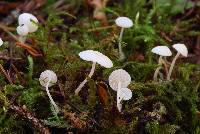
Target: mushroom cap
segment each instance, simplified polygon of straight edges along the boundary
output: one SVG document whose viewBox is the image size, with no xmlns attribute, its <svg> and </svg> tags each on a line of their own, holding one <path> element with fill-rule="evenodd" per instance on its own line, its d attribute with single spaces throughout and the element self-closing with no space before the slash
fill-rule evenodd
<svg viewBox="0 0 200 134">
<path fill-rule="evenodd" d="M 110 74 L 109 79 L 109 84 L 112 89 L 116 91 L 118 90 L 118 85 L 120 81 L 121 83 L 121 88 L 126 88 L 131 82 L 131 77 L 125 70 L 121 69 L 118 69 L 114 71 Z"/>
<path fill-rule="evenodd" d="M 3 45 L 3 41 L 0 37 L 0 46 L 2 46 Z"/>
<path fill-rule="evenodd" d="M 186 46 L 184 45 L 186 44 L 182 44 L 178 43 L 179 44 L 175 44 L 172 46 L 175 50 L 176 48 L 176 51 L 180 53 L 182 55 L 186 57 L 188 56 L 188 50 Z"/>
<path fill-rule="evenodd" d="M 116 25 L 123 28 L 129 28 L 133 26 L 133 24 L 132 20 L 127 17 L 118 17 L 115 21 Z"/>
<path fill-rule="evenodd" d="M 24 24 L 19 26 L 16 28 L 18 34 L 22 36 L 26 36 L 28 34 L 29 30 L 29 28 L 25 25 Z"/>
<path fill-rule="evenodd" d="M 83 51 L 79 53 L 80 58 L 84 59 L 83 60 L 95 62 L 106 68 L 110 68 L 113 67 L 113 63 L 112 62 L 108 57 L 97 51 L 89 50 L 85 50 L 87 51 Z"/>
<path fill-rule="evenodd" d="M 171 56 L 172 54 L 172 53 L 168 47 L 166 46 L 158 46 L 154 47 L 151 51 L 153 53 L 157 54 L 161 56 Z"/>
<path fill-rule="evenodd" d="M 29 27 L 29 32 L 31 33 L 37 31 L 38 27 L 37 24 L 34 23 L 38 23 L 38 19 L 33 15 L 29 13 L 24 13 L 20 15 L 19 15 L 18 19 L 18 23 L 19 25 L 23 25 L 23 24 L 27 25 L 28 29 Z"/>
<path fill-rule="evenodd" d="M 57 81 L 57 77 L 55 73 L 54 72 L 50 70 L 45 70 L 47 71 L 42 72 L 40 76 L 39 81 L 42 86 L 46 87 L 48 81 L 50 80 L 48 87 L 50 87 L 54 85 Z"/>
<path fill-rule="evenodd" d="M 128 100 L 132 98 L 132 91 L 130 89 L 126 88 L 122 88 L 118 91 L 119 93 L 119 97 L 123 98 L 121 99 L 124 100 Z"/>
</svg>

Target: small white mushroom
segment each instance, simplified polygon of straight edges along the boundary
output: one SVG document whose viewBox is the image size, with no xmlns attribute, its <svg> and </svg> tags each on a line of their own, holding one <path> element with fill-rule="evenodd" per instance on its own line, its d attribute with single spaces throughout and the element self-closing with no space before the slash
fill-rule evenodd
<svg viewBox="0 0 200 134">
<path fill-rule="evenodd" d="M 109 84 L 111 88 L 115 91 L 117 91 L 117 107 L 120 113 L 121 111 L 122 106 L 121 101 L 124 100 L 128 100 L 132 97 L 132 93 L 130 89 L 127 88 L 127 87 L 130 83 L 131 82 L 131 78 L 129 74 L 124 70 L 123 69 L 120 69 L 113 71 L 109 77 Z"/>
<path fill-rule="evenodd" d="M 38 19 L 33 15 L 29 13 L 23 13 L 19 15 L 18 19 L 18 23 L 19 25 L 23 25 L 23 24 L 27 26 L 29 30 L 30 33 L 37 31 L 38 27 L 37 24 L 38 23 Z"/>
<path fill-rule="evenodd" d="M 97 63 L 106 68 L 110 68 L 113 67 L 113 63 L 112 62 L 108 57 L 97 51 L 89 50 L 85 50 L 87 51 L 83 51 L 79 53 L 80 58 L 84 60 L 93 62 L 91 71 L 90 72 L 88 76 L 90 79 L 94 73 L 96 64 Z M 75 94 L 78 95 L 79 91 L 80 91 L 87 81 L 87 77 L 78 87 L 75 91 Z"/>
<path fill-rule="evenodd" d="M 0 46 L 2 46 L 3 45 L 3 41 L 0 37 Z"/>
<path fill-rule="evenodd" d="M 118 88 L 117 95 L 117 107 L 119 111 L 120 112 L 121 112 L 122 106 L 121 101 L 124 100 L 128 100 L 132 98 L 132 91 L 130 89 L 126 88 L 120 88 L 119 90 Z"/>
<path fill-rule="evenodd" d="M 164 55 L 164 57 L 169 56 L 173 55 L 172 54 L 172 53 L 168 47 L 166 46 L 158 46 L 154 47 L 151 51 L 151 52 L 156 54 L 159 55 L 160 55 L 158 62 L 159 66 L 160 65 L 156 70 L 154 74 L 153 78 L 156 82 L 158 74 L 160 69 L 162 68 L 161 65 L 164 64 L 165 66 L 165 62 L 162 58 Z"/>
<path fill-rule="evenodd" d="M 116 91 L 118 90 L 119 84 L 121 88 L 126 88 L 131 82 L 131 78 L 129 74 L 125 70 L 121 69 L 118 69 L 114 71 L 110 74 L 109 79 L 109 84 L 112 89 Z"/>
<path fill-rule="evenodd" d="M 173 69 L 176 61 L 181 54 L 182 56 L 187 57 L 188 55 L 188 51 L 187 47 L 183 44 L 177 43 L 179 44 L 175 44 L 172 46 L 177 52 L 177 53 L 172 62 L 170 67 L 169 72 L 167 76 L 167 80 L 171 80 L 170 79 L 172 72 Z"/>
<path fill-rule="evenodd" d="M 122 50 L 122 48 L 121 44 L 124 31 L 125 28 L 129 28 L 133 26 L 133 24 L 132 20 L 126 17 L 118 17 L 115 21 L 116 25 L 120 27 L 121 27 L 121 32 L 120 33 L 118 46 L 119 48 L 119 59 L 122 60 L 126 57 L 125 56 Z"/>
<path fill-rule="evenodd" d="M 54 72 L 50 70 L 45 70 L 47 71 L 42 72 L 40 76 L 39 81 L 42 86 L 46 88 L 46 91 L 51 103 L 53 106 L 56 113 L 60 112 L 59 111 L 59 108 L 58 107 L 54 101 L 51 95 L 50 94 L 49 89 L 48 91 L 48 87 L 50 87 L 54 85 L 57 81 L 57 77 L 55 73 Z"/>
<path fill-rule="evenodd" d="M 25 42 L 27 34 L 29 33 L 29 31 L 28 27 L 24 24 L 21 25 L 16 28 L 16 30 L 19 35 L 19 41 L 23 43 Z"/>
</svg>

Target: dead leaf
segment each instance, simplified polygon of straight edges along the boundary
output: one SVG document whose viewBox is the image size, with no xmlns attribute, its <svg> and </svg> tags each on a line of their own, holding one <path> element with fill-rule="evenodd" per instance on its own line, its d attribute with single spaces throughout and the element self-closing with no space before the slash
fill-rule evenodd
<svg viewBox="0 0 200 134">
<path fill-rule="evenodd" d="M 109 102 L 109 97 L 106 89 L 104 88 L 103 84 L 99 83 L 97 86 L 98 92 L 98 94 L 100 98 L 101 103 L 102 103 L 107 106 Z"/>
</svg>

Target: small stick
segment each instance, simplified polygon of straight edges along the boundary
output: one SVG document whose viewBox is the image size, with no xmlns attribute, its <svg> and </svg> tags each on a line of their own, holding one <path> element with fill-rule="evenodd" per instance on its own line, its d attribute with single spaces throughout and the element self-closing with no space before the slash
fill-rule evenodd
<svg viewBox="0 0 200 134">
<path fill-rule="evenodd" d="M 12 79 L 11 81 L 10 77 L 6 72 L 2 65 L 0 63 L 0 68 L 3 73 L 11 85 L 12 83 L 13 85 Z"/>
</svg>

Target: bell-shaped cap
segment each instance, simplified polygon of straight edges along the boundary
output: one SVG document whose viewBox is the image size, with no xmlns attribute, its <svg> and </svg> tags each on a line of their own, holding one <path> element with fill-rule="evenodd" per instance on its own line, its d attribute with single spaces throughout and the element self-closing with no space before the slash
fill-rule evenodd
<svg viewBox="0 0 200 134">
<path fill-rule="evenodd" d="M 132 20 L 127 17 L 118 17 L 115 21 L 116 25 L 123 28 L 129 28 L 133 26 L 133 24 Z"/>
<path fill-rule="evenodd" d="M 175 44 L 172 46 L 175 50 L 176 48 L 177 53 L 178 52 L 185 57 L 189 56 L 188 55 L 188 50 L 186 46 L 184 45 L 186 44 L 182 44 L 178 43 L 179 44 Z"/>
<path fill-rule="evenodd" d="M 46 87 L 47 83 L 49 82 L 48 88 L 49 87 L 50 87 L 54 85 L 57 81 L 57 76 L 54 72 L 50 70 L 45 70 L 47 71 L 42 72 L 40 76 L 39 81 L 42 86 Z"/>
<path fill-rule="evenodd" d="M 171 56 L 172 54 L 172 53 L 168 47 L 166 46 L 158 46 L 154 47 L 151 51 L 153 53 L 157 54 L 161 56 Z"/>
<path fill-rule="evenodd" d="M 23 25 L 18 26 L 16 30 L 17 30 L 17 33 L 21 36 L 26 36 L 28 34 L 29 30 L 27 26 L 23 24 Z"/>
<path fill-rule="evenodd" d="M 112 89 L 116 91 L 118 90 L 118 85 L 120 81 L 121 87 L 119 88 L 127 88 L 127 87 L 131 82 L 131 75 L 130 77 L 129 73 L 122 69 L 118 69 L 114 71 L 110 74 L 109 79 L 109 84 Z"/>
<path fill-rule="evenodd" d="M 97 51 L 89 50 L 85 50 L 87 51 L 83 51 L 79 53 L 80 58 L 82 58 L 84 60 L 88 61 L 95 62 L 106 68 L 110 68 L 113 67 L 113 63 L 112 62 L 108 57 Z"/>
<path fill-rule="evenodd" d="M 37 25 L 38 21 L 38 19 L 33 15 L 29 13 L 24 13 L 20 15 L 19 15 L 18 19 L 18 23 L 19 25 L 23 25 L 23 24 L 27 26 L 29 28 L 29 32 L 31 33 L 37 31 L 38 27 Z"/>
<path fill-rule="evenodd" d="M 3 45 L 3 41 L 0 37 L 0 46 L 2 46 Z"/>
</svg>

